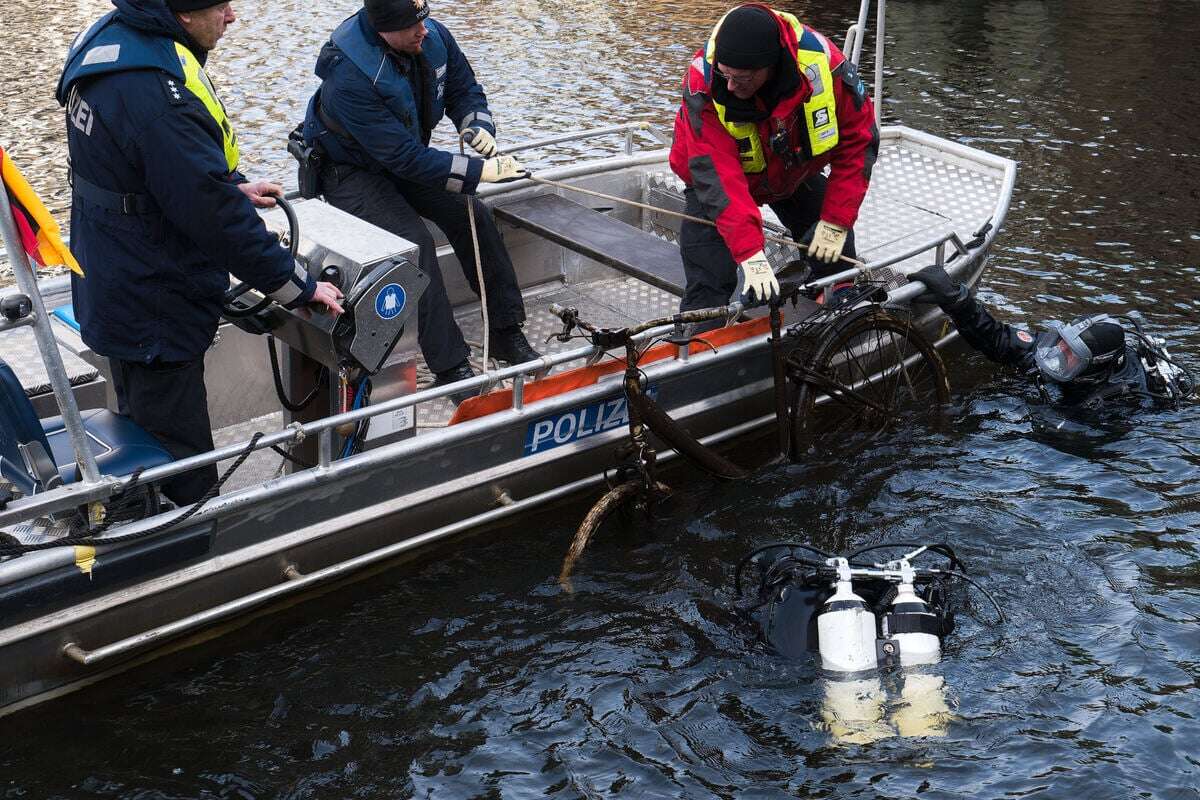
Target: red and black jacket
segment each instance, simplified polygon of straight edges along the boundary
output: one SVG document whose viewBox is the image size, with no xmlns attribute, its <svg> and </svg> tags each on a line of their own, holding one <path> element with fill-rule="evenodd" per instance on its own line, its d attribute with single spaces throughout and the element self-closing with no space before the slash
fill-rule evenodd
<svg viewBox="0 0 1200 800">
<path fill-rule="evenodd" d="M 765 247 L 759 205 L 788 198 L 807 180 L 831 167 L 820 219 L 849 229 L 855 224 L 878 152 L 879 136 L 874 117 L 874 107 L 854 67 L 830 40 L 804 25 L 800 33 L 785 19 L 773 11 L 785 55 L 776 73 L 791 69 L 793 74 L 785 76 L 795 88 L 765 109 L 761 96 L 770 92 L 760 91 L 755 100 L 768 116 L 757 124 L 760 140 L 766 143 L 781 130 L 786 131 L 787 145 L 780 153 L 775 147 L 764 147 L 767 168 L 757 174 L 744 172 L 737 141 L 722 123 L 714 103 L 714 93 L 723 94 L 724 85 L 713 86 L 714 66 L 703 48 L 696 53 L 683 80 L 683 101 L 676 117 L 670 163 L 673 171 L 696 192 L 706 215 L 715 222 L 736 261 L 744 261 Z M 807 156 L 808 129 L 803 107 L 813 91 L 810 79 L 796 65 L 801 42 L 810 51 L 821 48 L 829 59 L 836 105 L 838 143 L 832 150 L 814 157 Z"/>
</svg>

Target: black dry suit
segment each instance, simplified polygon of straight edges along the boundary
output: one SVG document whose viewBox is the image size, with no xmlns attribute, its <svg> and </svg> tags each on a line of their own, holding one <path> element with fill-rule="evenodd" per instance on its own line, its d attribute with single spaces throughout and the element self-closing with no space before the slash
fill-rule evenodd
<svg viewBox="0 0 1200 800">
<path fill-rule="evenodd" d="M 1124 356 L 1116 360 L 1110 372 L 1097 380 L 1077 381 L 1059 385 L 1040 381 L 1040 371 L 1035 359 L 1037 348 L 1058 336 L 1052 330 L 1033 333 L 996 320 L 981 302 L 963 291 L 958 300 L 941 306 L 966 342 L 993 361 L 1013 367 L 1044 384 L 1053 386 L 1063 404 L 1080 408 L 1093 408 L 1113 399 L 1121 398 L 1153 403 L 1163 396 L 1162 388 L 1154 385 L 1143 364 L 1140 347 L 1126 343 Z"/>
</svg>

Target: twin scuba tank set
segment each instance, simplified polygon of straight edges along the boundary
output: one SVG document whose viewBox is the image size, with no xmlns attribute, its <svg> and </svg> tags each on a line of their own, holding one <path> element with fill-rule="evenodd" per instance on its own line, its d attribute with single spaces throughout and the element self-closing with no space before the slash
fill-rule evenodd
<svg viewBox="0 0 1200 800">
<path fill-rule="evenodd" d="M 1155 397 L 1173 405 L 1195 393 L 1196 389 L 1196 381 L 1190 372 L 1172 358 L 1166 348 L 1164 339 L 1147 333 L 1144 326 L 1144 319 L 1140 313 L 1134 311 L 1117 319 L 1128 321 L 1134 328 L 1133 336 L 1136 340 L 1135 348 L 1148 377 L 1148 388 Z"/>
<path fill-rule="evenodd" d="M 853 676 L 889 666 L 917 667 L 936 663 L 940 659 L 942 642 L 954 629 L 953 603 L 965 584 L 975 585 L 961 561 L 947 545 L 878 545 L 838 557 L 799 543 L 777 543 L 756 549 L 738 564 L 735 581 L 739 598 L 743 596 L 743 575 L 747 567 L 756 567 L 759 579 L 756 600 L 741 610 L 755 622 L 764 640 L 780 654 L 793 659 L 815 653 L 824 672 L 838 676 Z M 915 547 L 910 553 L 882 563 L 864 563 L 860 559 L 867 551 Z M 946 562 L 935 567 L 914 566 L 914 560 L 926 554 L 940 555 Z M 995 605 L 1001 621 L 1004 613 Z"/>
<path fill-rule="evenodd" d="M 740 610 L 756 623 L 763 639 L 780 654 L 793 659 L 815 654 L 824 674 L 821 713 L 834 744 L 864 744 L 893 736 L 924 737 L 947 735 L 951 715 L 944 679 L 930 668 L 940 660 L 943 639 L 955 629 L 952 608 L 964 583 L 977 587 L 994 604 L 1001 624 L 1005 617 L 993 598 L 966 575 L 966 569 L 949 547 L 942 545 L 889 544 L 864 548 L 845 556 L 835 556 L 804 544 L 777 543 L 754 550 L 738 564 L 735 579 L 738 597 L 743 597 L 742 576 L 748 566 L 756 567 L 759 579 L 756 600 Z M 864 563 L 859 560 L 868 551 L 903 548 L 916 548 L 899 558 L 881 563 Z M 934 567 L 914 566 L 914 560 L 926 554 L 940 555 L 947 563 Z M 880 667 L 901 667 L 886 683 Z M 892 687 L 895 697 L 890 699 L 884 685 Z"/>
</svg>

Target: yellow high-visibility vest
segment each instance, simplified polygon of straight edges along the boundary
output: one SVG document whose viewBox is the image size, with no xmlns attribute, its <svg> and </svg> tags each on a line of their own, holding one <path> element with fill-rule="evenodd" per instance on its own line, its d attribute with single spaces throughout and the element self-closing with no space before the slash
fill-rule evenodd
<svg viewBox="0 0 1200 800">
<path fill-rule="evenodd" d="M 184 72 L 185 88 L 201 100 L 206 109 L 216 122 L 221 131 L 226 162 L 230 172 L 236 171 L 239 163 L 240 155 L 237 136 L 228 118 L 225 108 L 217 96 L 215 89 L 203 68 L 194 55 L 183 45 L 177 42 L 175 46 Z"/>
</svg>

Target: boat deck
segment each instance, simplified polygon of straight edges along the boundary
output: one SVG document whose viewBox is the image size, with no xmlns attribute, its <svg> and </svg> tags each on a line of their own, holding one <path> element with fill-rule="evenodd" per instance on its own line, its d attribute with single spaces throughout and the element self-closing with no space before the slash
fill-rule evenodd
<svg viewBox="0 0 1200 800">
<path fill-rule="evenodd" d="M 886 132 L 856 229 L 859 257 L 869 263 L 878 263 L 910 252 L 931 241 L 953 232 L 965 243 L 994 217 L 1005 186 L 1005 171 L 1001 168 L 959 158 L 951 153 L 926 147 L 907 138 L 889 138 Z M 902 260 L 894 269 L 907 273 L 931 263 L 929 253 Z"/>
</svg>

